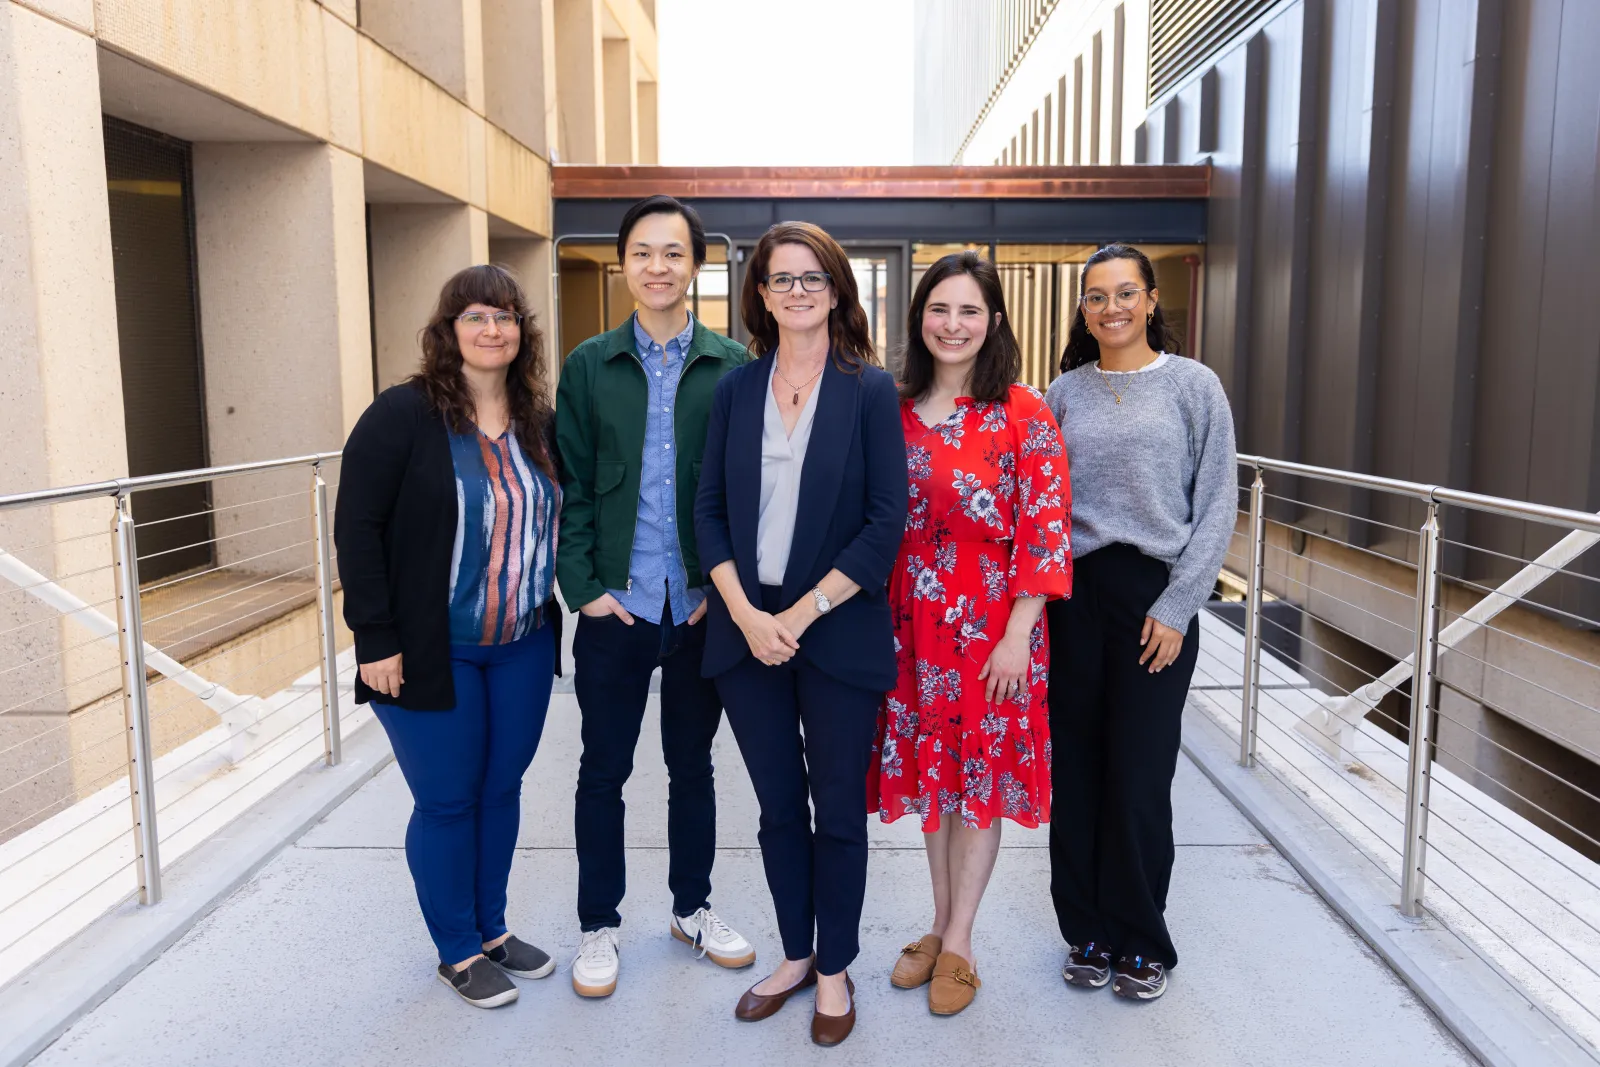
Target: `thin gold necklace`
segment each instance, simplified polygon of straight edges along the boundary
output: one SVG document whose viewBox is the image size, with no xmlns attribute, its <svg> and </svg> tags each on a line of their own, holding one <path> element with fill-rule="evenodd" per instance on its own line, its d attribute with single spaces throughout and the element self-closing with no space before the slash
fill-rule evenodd
<svg viewBox="0 0 1600 1067">
<path fill-rule="evenodd" d="M 804 389 L 819 377 L 826 365 L 826 357 L 823 364 L 816 373 L 804 382 L 797 386 L 786 377 L 778 366 L 778 362 L 775 354 L 774 361 L 774 369 L 780 379 L 793 390 L 792 405 L 798 406 L 800 402 L 800 391 Z"/>
<path fill-rule="evenodd" d="M 1124 393 L 1119 393 L 1116 388 L 1112 385 L 1108 374 L 1096 363 L 1096 369 L 1101 379 L 1114 397 L 1116 405 L 1121 405 Z M 1125 392 L 1128 385 L 1124 385 Z"/>
</svg>

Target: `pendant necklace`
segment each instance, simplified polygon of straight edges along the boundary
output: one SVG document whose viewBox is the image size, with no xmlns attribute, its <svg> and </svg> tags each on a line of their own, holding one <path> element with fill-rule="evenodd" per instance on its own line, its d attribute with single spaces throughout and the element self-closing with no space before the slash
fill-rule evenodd
<svg viewBox="0 0 1600 1067">
<path fill-rule="evenodd" d="M 778 367 L 778 363 L 775 354 L 774 359 L 774 369 L 779 378 L 793 390 L 791 404 L 797 407 L 800 403 L 800 392 L 818 378 L 822 372 L 822 367 L 806 381 L 797 386 L 786 377 Z M 827 364 L 824 360 L 824 369 Z"/>
</svg>

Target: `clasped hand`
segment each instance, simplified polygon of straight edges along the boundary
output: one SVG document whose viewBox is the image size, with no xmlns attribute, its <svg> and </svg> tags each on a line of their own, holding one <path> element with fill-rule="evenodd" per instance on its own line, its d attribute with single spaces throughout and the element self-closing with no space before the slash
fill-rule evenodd
<svg viewBox="0 0 1600 1067">
<path fill-rule="evenodd" d="M 765 665 L 774 666 L 787 662 L 799 649 L 798 636 L 805 630 L 805 624 L 793 616 L 791 608 L 776 615 L 751 607 L 736 620 L 748 643 L 752 656 Z"/>
</svg>

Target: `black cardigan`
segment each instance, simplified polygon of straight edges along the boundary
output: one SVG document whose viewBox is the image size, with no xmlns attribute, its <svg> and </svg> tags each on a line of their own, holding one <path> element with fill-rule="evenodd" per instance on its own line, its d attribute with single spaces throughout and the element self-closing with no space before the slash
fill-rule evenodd
<svg viewBox="0 0 1600 1067">
<path fill-rule="evenodd" d="M 334 533 L 346 623 L 354 633 L 357 663 L 370 663 L 403 653 L 403 682 L 398 700 L 375 692 L 356 677 L 356 703 L 372 701 L 418 710 L 451 710 L 456 704 L 451 668 L 448 586 L 457 520 L 455 478 L 447 428 L 418 386 L 407 383 L 387 389 L 374 400 L 353 429 L 344 449 L 337 498 Z M 544 606 L 546 623 L 555 627 L 556 674 L 561 674 L 561 612 L 553 597 Z M 556 456 L 553 440 L 546 436 L 547 455 Z"/>
</svg>

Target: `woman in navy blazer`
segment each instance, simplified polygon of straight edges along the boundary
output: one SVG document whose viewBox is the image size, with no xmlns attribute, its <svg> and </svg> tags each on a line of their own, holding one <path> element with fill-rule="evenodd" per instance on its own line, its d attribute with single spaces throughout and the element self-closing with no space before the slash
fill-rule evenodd
<svg viewBox="0 0 1600 1067">
<path fill-rule="evenodd" d="M 806 223 L 779 223 L 762 236 L 749 263 L 740 309 L 757 359 L 725 375 L 714 396 L 695 510 L 697 542 L 715 588 L 709 600 L 703 674 L 715 679 L 761 805 L 759 841 L 784 947 L 785 963 L 741 997 L 735 1015 L 749 1021 L 769 1017 L 799 988 L 818 986 L 811 1035 L 820 1045 L 842 1042 L 855 1023 L 853 989 L 844 970 L 856 956 L 867 863 L 865 785 L 878 706 L 895 679 L 892 621 L 885 588 L 903 534 L 908 504 L 908 485 L 895 382 L 877 363 L 846 254 L 823 230 Z"/>
</svg>

